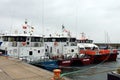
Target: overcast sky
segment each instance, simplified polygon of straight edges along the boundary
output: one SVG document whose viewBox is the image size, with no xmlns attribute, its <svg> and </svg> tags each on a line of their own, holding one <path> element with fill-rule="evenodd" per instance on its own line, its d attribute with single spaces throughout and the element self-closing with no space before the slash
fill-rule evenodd
<svg viewBox="0 0 120 80">
<path fill-rule="evenodd" d="M 106 37 L 108 42 L 120 42 L 120 35 L 119 37 L 120 31 L 120 0 L 0 0 L 0 30 L 3 34 L 3 32 L 7 32 L 11 33 L 15 31 L 15 30 L 22 31 L 22 26 L 24 23 L 24 22 L 26 18 L 29 24 L 34 26 L 35 28 L 34 33 L 39 34 L 43 34 L 41 33 L 47 34 L 54 33 L 58 33 L 61 31 L 62 25 L 63 23 L 65 27 L 65 28 L 70 31 L 73 36 L 77 36 L 77 38 L 80 38 L 81 34 L 80 33 L 84 32 L 88 38 L 95 40 L 93 41 L 96 42 L 106 42 Z"/>
</svg>

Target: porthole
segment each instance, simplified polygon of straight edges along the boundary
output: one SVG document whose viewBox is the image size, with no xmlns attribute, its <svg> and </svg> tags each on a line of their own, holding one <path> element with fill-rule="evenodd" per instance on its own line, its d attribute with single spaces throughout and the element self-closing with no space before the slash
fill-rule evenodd
<svg viewBox="0 0 120 80">
<path fill-rule="evenodd" d="M 40 53 L 40 50 L 38 50 L 38 53 Z"/>
<path fill-rule="evenodd" d="M 74 49 L 71 49 L 71 52 L 74 52 Z"/>
</svg>

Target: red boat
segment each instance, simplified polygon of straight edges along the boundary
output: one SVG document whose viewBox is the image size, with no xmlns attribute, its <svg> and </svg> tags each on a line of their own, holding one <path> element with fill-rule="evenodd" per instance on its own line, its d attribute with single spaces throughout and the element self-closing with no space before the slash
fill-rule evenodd
<svg viewBox="0 0 120 80">
<path fill-rule="evenodd" d="M 99 53 L 98 55 L 95 55 L 94 60 L 94 62 L 98 62 L 109 61 L 116 61 L 117 55 L 118 53 L 116 49 L 101 49 L 100 48 Z"/>
<path fill-rule="evenodd" d="M 82 58 L 73 58 L 72 60 L 72 64 L 70 65 L 75 66 L 82 66 L 89 65 L 93 62 L 92 61 L 91 57 L 84 57 Z"/>
<path fill-rule="evenodd" d="M 73 61 L 69 59 L 67 60 L 58 60 L 58 64 L 60 68 L 64 67 L 68 67 L 71 66 L 72 62 Z"/>
<path fill-rule="evenodd" d="M 102 49 L 98 50 L 97 51 L 95 50 L 87 50 L 86 49 L 85 54 L 90 56 L 93 57 L 94 60 L 93 63 L 97 63 L 107 61 L 116 61 L 117 55 L 118 53 L 116 49 Z"/>
<path fill-rule="evenodd" d="M 64 67 L 77 66 L 83 66 L 91 64 L 91 59 L 87 58 L 81 58 L 83 59 L 77 58 L 72 59 L 74 58 L 67 60 L 58 60 L 58 64 L 61 68 Z"/>
<path fill-rule="evenodd" d="M 93 62 L 91 58 L 93 58 L 84 54 L 81 55 L 81 54 L 78 55 L 76 57 L 72 58 L 73 57 L 69 58 L 64 58 L 66 57 L 62 58 L 63 59 L 56 57 L 58 58 L 54 59 L 58 61 L 58 64 L 60 68 L 74 66 L 82 66 L 89 65 Z"/>
<path fill-rule="evenodd" d="M 118 54 L 117 49 L 112 49 L 112 47 L 107 45 L 106 47 L 102 48 L 98 47 L 97 45 L 93 44 L 93 40 L 86 39 L 84 35 L 85 34 L 82 34 L 82 38 L 79 40 L 77 40 L 79 49 L 79 53 L 82 54 L 84 54 L 90 56 L 92 60 L 90 60 L 94 62 L 92 63 L 97 63 L 107 61 L 116 61 L 117 55 Z"/>
</svg>

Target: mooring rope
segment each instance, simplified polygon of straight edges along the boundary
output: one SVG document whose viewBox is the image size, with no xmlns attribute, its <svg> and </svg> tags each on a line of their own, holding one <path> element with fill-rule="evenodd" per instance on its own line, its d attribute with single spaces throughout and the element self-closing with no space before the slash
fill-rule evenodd
<svg viewBox="0 0 120 80">
<path fill-rule="evenodd" d="M 60 76 L 62 77 L 68 75 L 77 73 L 86 71 L 92 68 L 98 67 L 98 66 L 102 64 L 109 58 L 111 54 L 109 54 L 103 61 L 96 65 L 88 68 L 86 69 L 74 71 L 70 72 L 62 73 Z"/>
</svg>

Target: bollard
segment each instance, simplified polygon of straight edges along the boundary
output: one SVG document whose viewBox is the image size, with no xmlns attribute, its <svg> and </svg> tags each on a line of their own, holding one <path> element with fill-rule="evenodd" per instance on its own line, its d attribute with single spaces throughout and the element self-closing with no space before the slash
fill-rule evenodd
<svg viewBox="0 0 120 80">
<path fill-rule="evenodd" d="M 53 69 L 54 75 L 54 79 L 60 79 L 60 75 L 61 71 L 60 69 L 55 69 L 54 71 Z"/>
<path fill-rule="evenodd" d="M 61 70 L 59 69 L 55 69 L 53 70 L 54 74 L 54 77 L 50 79 L 53 80 L 64 80 L 64 79 L 60 77 Z"/>
</svg>

